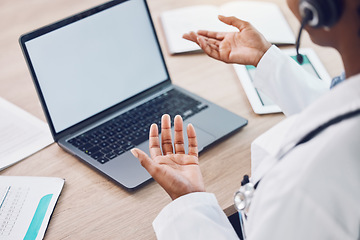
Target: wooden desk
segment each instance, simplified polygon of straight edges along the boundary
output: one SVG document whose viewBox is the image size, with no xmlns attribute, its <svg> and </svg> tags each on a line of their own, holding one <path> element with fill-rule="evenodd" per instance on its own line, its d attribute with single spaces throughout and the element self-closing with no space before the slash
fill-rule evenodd
<svg viewBox="0 0 360 240">
<path fill-rule="evenodd" d="M 162 208 L 171 200 L 157 183 L 153 182 L 134 192 L 128 192 L 113 183 L 61 149 L 55 143 L 44 150 L 1 172 L 2 175 L 55 176 L 65 178 L 66 183 L 46 233 L 46 239 L 155 239 L 151 223 Z M 233 193 L 239 186 L 243 174 L 250 174 L 250 143 L 259 135 L 284 118 L 283 114 L 276 114 L 261 116 L 254 114 L 232 67 L 209 58 L 203 54 L 172 56 L 168 54 L 158 15 L 165 10 L 196 4 L 212 4 L 219 5 L 227 0 L 149 0 L 149 4 L 164 52 L 168 67 L 174 83 L 218 104 L 248 119 L 250 123 L 244 129 L 202 154 L 200 160 L 207 191 L 215 193 L 222 208 L 226 208 L 232 204 Z M 84 0 L 80 1 L 62 0 L 35 0 L 31 1 L 15 0 L 1 0 L 0 8 L 0 96 L 17 105 L 41 119 L 45 121 L 33 84 L 18 43 L 18 39 L 21 34 L 102 3 L 105 0 Z M 304 34 L 302 46 L 314 47 L 332 77 L 341 73 L 342 65 L 339 55 L 334 50 L 314 46 L 310 41 L 308 35 Z M 284 0 L 272 0 L 279 3 L 294 32 L 298 31 L 299 24 L 289 11 Z"/>
</svg>

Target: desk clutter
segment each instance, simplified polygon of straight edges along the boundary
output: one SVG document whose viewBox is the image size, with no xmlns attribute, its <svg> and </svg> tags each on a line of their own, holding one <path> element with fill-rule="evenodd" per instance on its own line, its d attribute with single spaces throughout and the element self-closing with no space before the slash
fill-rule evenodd
<svg viewBox="0 0 360 240">
<path fill-rule="evenodd" d="M 26 239 L 30 240 L 43 238 L 49 221 L 54 208 L 63 186 L 64 180 L 59 178 L 37 177 L 0 176 L 0 239 Z M 1 114 L 0 123 L 0 171 L 20 161 L 44 148 L 53 142 L 50 132 L 46 123 L 45 123 L 11 103 L 1 98 L 0 99 L 0 110 Z"/>
</svg>

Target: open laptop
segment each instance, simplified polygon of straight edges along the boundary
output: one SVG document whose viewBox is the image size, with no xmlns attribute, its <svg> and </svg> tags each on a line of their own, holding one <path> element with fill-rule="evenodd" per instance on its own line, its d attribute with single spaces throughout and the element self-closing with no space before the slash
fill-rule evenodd
<svg viewBox="0 0 360 240">
<path fill-rule="evenodd" d="M 172 118 L 177 114 L 183 115 L 185 125 L 190 122 L 195 126 L 198 138 L 199 151 L 247 124 L 246 120 L 208 101 L 172 84 L 163 57 L 146 1 L 142 0 L 115 0 L 20 36 L 20 43 L 54 139 L 61 147 L 128 189 L 133 189 L 152 178 L 132 155 L 129 150 L 135 146 L 148 153 L 148 131 L 152 122 L 160 124 L 162 114 L 169 113 Z"/>
</svg>

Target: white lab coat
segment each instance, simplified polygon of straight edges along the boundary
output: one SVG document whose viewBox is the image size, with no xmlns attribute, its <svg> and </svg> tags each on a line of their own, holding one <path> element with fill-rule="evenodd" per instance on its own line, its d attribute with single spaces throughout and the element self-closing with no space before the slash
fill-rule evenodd
<svg viewBox="0 0 360 240">
<path fill-rule="evenodd" d="M 288 117 L 283 121 L 255 140 L 252 145 L 252 183 L 262 178 L 251 204 L 245 228 L 248 240 L 271 239 L 360 239 L 360 115 L 331 126 L 309 141 L 294 148 L 279 161 L 277 155 L 281 152 L 290 148 L 309 132 L 335 117 L 360 108 L 360 74 L 352 77 L 329 91 L 321 84 L 297 65 L 293 60 L 281 53 L 279 49 L 273 45 L 263 57 L 258 65 L 254 83 L 277 103 Z M 164 208 L 152 223 L 158 239 L 238 239 L 236 234 L 217 202 L 215 196 L 210 193 L 193 193 L 178 198 Z"/>
</svg>

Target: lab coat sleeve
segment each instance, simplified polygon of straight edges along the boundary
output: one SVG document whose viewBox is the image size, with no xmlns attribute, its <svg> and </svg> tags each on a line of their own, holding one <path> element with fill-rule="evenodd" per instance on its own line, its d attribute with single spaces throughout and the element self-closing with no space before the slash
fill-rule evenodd
<svg viewBox="0 0 360 240">
<path fill-rule="evenodd" d="M 176 199 L 164 208 L 155 219 L 153 225 L 156 235 L 159 240 L 164 239 L 170 239 L 174 240 L 179 239 L 212 239 L 225 240 L 238 239 L 237 235 L 231 224 L 217 202 L 215 195 L 210 193 L 199 192 L 188 194 Z"/>
<path fill-rule="evenodd" d="M 290 57 L 282 52 L 277 47 L 273 45 L 269 49 L 264 55 L 258 64 L 254 80 L 254 85 L 269 97 L 281 108 L 285 115 L 290 115 L 301 112 L 306 107 L 324 93 L 330 89 L 325 82 L 320 80 L 309 73 L 305 70 Z"/>
</svg>

